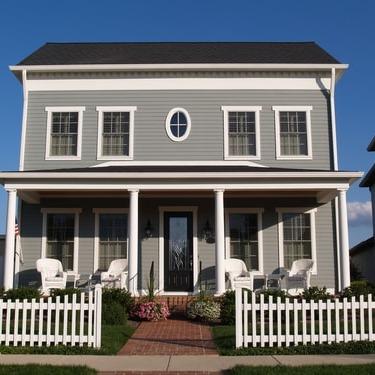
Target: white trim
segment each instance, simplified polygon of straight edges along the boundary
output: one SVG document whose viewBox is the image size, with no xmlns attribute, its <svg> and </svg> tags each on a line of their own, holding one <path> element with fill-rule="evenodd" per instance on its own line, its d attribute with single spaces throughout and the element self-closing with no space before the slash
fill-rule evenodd
<svg viewBox="0 0 375 375">
<path fill-rule="evenodd" d="M 224 160 L 260 160 L 261 156 L 260 145 L 260 111 L 262 110 L 262 106 L 222 106 L 221 108 L 224 113 Z M 256 152 L 256 155 L 246 155 L 242 156 L 234 155 L 229 155 L 229 131 L 228 116 L 229 112 L 236 112 L 239 111 L 254 112 L 255 114 Z"/>
<path fill-rule="evenodd" d="M 62 106 L 56 107 L 45 107 L 45 111 L 47 112 L 47 122 L 46 141 L 45 156 L 45 160 L 81 160 L 82 140 L 82 132 L 83 112 L 87 109 L 83 106 L 76 106 L 72 107 Z M 77 155 L 61 156 L 51 156 L 50 153 L 51 130 L 52 120 L 52 112 L 78 112 L 77 147 Z"/>
<path fill-rule="evenodd" d="M 226 248 L 225 255 L 226 259 L 230 258 L 230 229 L 229 222 L 230 224 L 229 218 L 230 214 L 236 214 L 234 213 L 242 214 L 246 214 L 248 213 L 253 214 L 257 214 L 258 238 L 258 262 L 259 270 L 251 272 L 257 275 L 264 275 L 264 260 L 263 237 L 263 216 L 264 208 L 251 208 L 245 207 L 243 208 L 225 208 L 225 244 Z"/>
<path fill-rule="evenodd" d="M 303 90 L 328 91 L 330 86 L 331 78 L 323 78 L 317 79 L 317 77 L 305 78 L 293 77 L 289 78 L 275 77 L 252 77 L 220 78 L 182 78 L 125 78 L 109 79 L 103 78 L 97 79 L 93 78 L 73 79 L 35 79 L 29 80 L 29 91 L 116 91 L 120 90 L 137 91 L 146 90 L 150 91 L 161 90 L 249 90 Z"/>
<path fill-rule="evenodd" d="M 98 113 L 98 121 L 97 144 L 97 160 L 133 160 L 134 156 L 134 113 L 137 109 L 137 106 L 97 106 L 96 110 Z M 129 112 L 129 155 L 117 156 L 110 155 L 102 156 L 102 142 L 103 120 L 103 112 Z"/>
<path fill-rule="evenodd" d="M 348 68 L 349 64 L 293 64 L 277 63 L 273 64 L 261 63 L 204 63 L 182 64 L 170 64 L 165 64 L 81 64 L 41 65 L 12 65 L 8 67 L 12 71 L 20 71 L 26 68 L 31 71 L 100 71 L 109 70 L 118 71 L 133 70 L 140 71 L 144 70 L 151 71 L 165 70 L 163 71 L 174 70 L 180 71 L 187 70 L 252 70 L 257 71 L 268 70 L 273 71 L 284 70 L 288 71 L 301 70 L 303 71 L 308 70 L 316 71 L 323 70 L 330 70 L 333 68 L 344 70 Z"/>
<path fill-rule="evenodd" d="M 276 160 L 309 160 L 313 159 L 312 146 L 311 123 L 311 112 L 314 108 L 311 106 L 272 106 L 275 116 L 275 126 L 276 148 Z M 298 111 L 306 113 L 306 119 L 307 141 L 307 155 L 281 155 L 281 150 L 280 143 L 281 145 L 280 136 L 280 111 Z"/>
<path fill-rule="evenodd" d="M 22 72 L 23 97 L 23 104 L 22 125 L 21 136 L 20 153 L 19 166 L 19 170 L 22 171 L 24 170 L 24 164 L 26 141 L 27 116 L 28 108 L 28 95 L 29 87 L 28 89 L 27 71 L 24 69 Z"/>
<path fill-rule="evenodd" d="M 312 274 L 317 275 L 317 265 L 316 242 L 316 218 L 317 208 L 290 207 L 290 208 L 283 207 L 279 207 L 275 209 L 278 214 L 278 236 L 279 258 L 279 267 L 284 267 L 284 247 L 283 228 L 282 213 L 299 213 L 310 214 L 310 224 L 311 246 L 311 250 L 312 258 L 314 265 L 312 270 Z"/>
<path fill-rule="evenodd" d="M 177 142 L 181 142 L 187 139 L 190 133 L 191 127 L 191 119 L 189 114 L 187 110 L 183 108 L 177 107 L 170 110 L 166 118 L 165 124 L 165 128 L 168 136 L 172 141 Z M 174 136 L 171 130 L 171 126 L 170 122 L 172 118 L 173 115 L 178 112 L 182 112 L 185 116 L 187 121 L 187 126 L 185 134 L 183 136 L 179 137 Z"/>
<path fill-rule="evenodd" d="M 164 212 L 192 212 L 193 216 L 193 280 L 194 294 L 198 291 L 198 237 L 197 221 L 198 217 L 198 206 L 159 206 L 159 278 L 158 293 L 162 294 L 167 293 L 175 294 L 175 292 L 165 292 L 164 289 Z M 181 295 L 187 295 L 192 294 L 191 292 L 181 292 Z"/>
<path fill-rule="evenodd" d="M 99 262 L 99 218 L 100 214 L 128 214 L 129 211 L 128 208 L 93 208 L 92 212 L 93 212 L 95 217 L 94 222 L 94 242 L 93 265 L 93 273 L 94 273 L 98 270 Z M 127 227 L 127 254 L 128 252 L 129 238 L 128 229 Z"/>
<path fill-rule="evenodd" d="M 42 239 L 41 254 L 41 258 L 46 258 L 47 240 L 47 214 L 74 214 L 74 241 L 73 264 L 73 273 L 78 274 L 79 249 L 79 215 L 83 210 L 80 208 L 41 208 L 42 216 Z"/>
</svg>

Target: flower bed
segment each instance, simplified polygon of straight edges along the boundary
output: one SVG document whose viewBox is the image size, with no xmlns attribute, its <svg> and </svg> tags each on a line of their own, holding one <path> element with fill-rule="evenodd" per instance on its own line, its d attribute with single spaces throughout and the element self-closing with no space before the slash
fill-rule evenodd
<svg viewBox="0 0 375 375">
<path fill-rule="evenodd" d="M 166 320 L 170 316 L 170 312 L 168 306 L 166 302 L 147 301 L 145 302 L 140 302 L 136 304 L 132 311 L 131 316 L 132 318 L 149 321 L 155 321 Z"/>
</svg>

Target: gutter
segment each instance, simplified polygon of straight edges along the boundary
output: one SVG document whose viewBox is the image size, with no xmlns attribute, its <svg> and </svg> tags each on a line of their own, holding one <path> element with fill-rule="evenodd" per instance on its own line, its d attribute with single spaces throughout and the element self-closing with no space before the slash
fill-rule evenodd
<svg viewBox="0 0 375 375">
<path fill-rule="evenodd" d="M 23 106 L 22 125 L 21 136 L 20 153 L 19 166 L 19 170 L 22 171 L 24 170 L 25 144 L 26 140 L 26 128 L 27 122 L 28 100 L 28 96 L 27 75 L 27 70 L 23 68 L 22 72 L 22 76 L 23 96 Z"/>
</svg>

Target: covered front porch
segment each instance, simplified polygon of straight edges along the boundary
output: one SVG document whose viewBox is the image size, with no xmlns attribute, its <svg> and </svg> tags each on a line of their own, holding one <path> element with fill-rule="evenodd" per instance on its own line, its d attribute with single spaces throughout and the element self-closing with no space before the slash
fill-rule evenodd
<svg viewBox="0 0 375 375">
<path fill-rule="evenodd" d="M 285 170 L 278 168 L 230 167 L 132 167 L 116 166 L 65 170 L 16 172 L 2 173 L 1 177 L 8 194 L 7 231 L 4 286 L 9 289 L 16 285 L 33 284 L 35 277 L 35 260 L 50 255 L 48 217 L 51 221 L 54 215 L 70 215 L 74 216 L 72 232 L 71 260 L 65 262 L 72 273 L 94 273 L 106 266 L 112 258 L 125 256 L 128 260 L 128 290 L 134 295 L 144 294 L 148 288 L 150 265 L 155 264 L 156 288 L 159 294 L 183 295 L 197 293 L 202 286 L 220 296 L 228 286 L 225 276 L 225 259 L 231 257 L 243 258 L 250 270 L 259 275 L 270 273 L 279 267 L 288 265 L 295 256 L 311 256 L 316 262 L 312 283 L 334 289 L 340 289 L 350 285 L 346 198 L 346 192 L 352 182 L 358 177 L 356 173 L 340 172 Z M 287 225 L 282 226 L 287 214 L 306 215 L 309 235 L 297 245 L 289 246 L 282 237 Z M 106 226 L 113 227 L 115 222 L 118 228 L 116 233 L 118 253 L 102 255 L 109 245 L 101 238 Z M 17 215 L 20 222 L 24 264 L 19 264 L 19 258 L 14 251 L 14 228 Z M 17 194 L 20 199 L 17 214 Z"/>
</svg>

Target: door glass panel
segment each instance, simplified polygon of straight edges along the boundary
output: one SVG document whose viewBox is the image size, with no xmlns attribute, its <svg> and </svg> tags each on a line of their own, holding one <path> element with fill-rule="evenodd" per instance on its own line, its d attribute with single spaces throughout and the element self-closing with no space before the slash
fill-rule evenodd
<svg viewBox="0 0 375 375">
<path fill-rule="evenodd" d="M 169 220 L 169 271 L 184 271 L 189 270 L 189 247 L 188 224 L 188 217 L 170 217 Z"/>
</svg>

